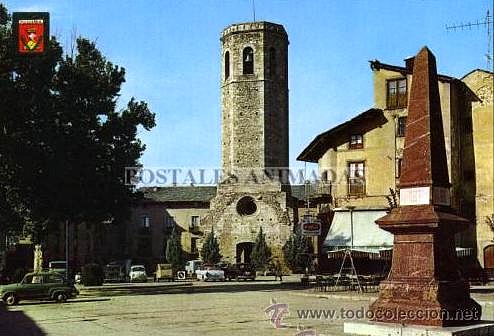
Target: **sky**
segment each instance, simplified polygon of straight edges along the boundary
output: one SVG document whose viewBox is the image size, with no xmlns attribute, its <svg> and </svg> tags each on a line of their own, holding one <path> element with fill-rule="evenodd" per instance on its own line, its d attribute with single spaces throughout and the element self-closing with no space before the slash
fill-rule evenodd
<svg viewBox="0 0 494 336">
<path fill-rule="evenodd" d="M 146 101 L 156 116 L 157 126 L 149 132 L 141 130 L 138 135 L 147 146 L 141 161 L 146 167 L 175 168 L 179 167 L 216 168 L 221 166 L 220 43 L 221 31 L 230 24 L 253 21 L 253 0 L 110 0 L 65 0 L 53 1 L 9 0 L 3 2 L 9 11 L 50 11 L 51 33 L 65 46 L 69 46 L 73 35 L 86 37 L 96 42 L 97 46 L 108 59 L 126 69 L 126 80 L 119 99 L 119 106 L 124 106 L 131 97 Z M 484 20 L 488 9 L 492 13 L 492 0 L 376 0 L 256 0 L 255 6 L 255 21 L 268 21 L 285 25 L 289 38 L 289 110 L 290 164 L 293 168 L 304 166 L 295 159 L 315 136 L 349 119 L 373 106 L 372 72 L 368 60 L 377 59 L 384 63 L 403 66 L 403 59 L 416 54 L 425 44 L 435 53 L 439 73 L 460 78 L 473 69 L 487 67 L 485 55 L 488 49 L 487 27 L 448 31 L 445 26 Z"/>
</svg>

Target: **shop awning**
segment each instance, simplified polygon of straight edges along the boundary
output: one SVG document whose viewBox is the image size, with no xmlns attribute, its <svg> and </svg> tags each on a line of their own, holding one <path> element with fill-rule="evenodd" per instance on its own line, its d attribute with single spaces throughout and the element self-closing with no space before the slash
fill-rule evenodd
<svg viewBox="0 0 494 336">
<path fill-rule="evenodd" d="M 390 233 L 379 228 L 375 221 L 387 214 L 385 210 L 361 210 L 357 209 L 351 212 L 347 210 L 336 211 L 329 231 L 323 244 L 323 246 L 328 252 L 351 248 L 355 251 L 370 253 L 379 253 L 379 251 L 391 249 L 393 245 L 393 235 Z M 353 218 L 353 249 L 352 244 L 351 215 Z"/>
</svg>

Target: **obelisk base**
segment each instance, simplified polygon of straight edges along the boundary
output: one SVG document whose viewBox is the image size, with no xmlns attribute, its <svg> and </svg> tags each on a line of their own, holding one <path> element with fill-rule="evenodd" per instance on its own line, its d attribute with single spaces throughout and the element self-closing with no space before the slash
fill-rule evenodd
<svg viewBox="0 0 494 336">
<path fill-rule="evenodd" d="M 481 319 L 481 307 L 470 297 L 469 284 L 461 277 L 456 259 L 454 235 L 467 221 L 450 213 L 441 212 L 430 205 L 419 206 L 405 206 L 394 209 L 388 214 L 377 221 L 380 227 L 394 234 L 394 244 L 392 266 L 388 279 L 380 283 L 379 298 L 369 307 L 373 313 L 371 321 L 434 326 L 448 326 L 469 325 Z"/>
<path fill-rule="evenodd" d="M 411 324 L 416 325 L 441 326 L 452 326 L 467 325 L 478 322 L 481 317 L 481 308 L 479 304 L 469 297 L 468 285 L 464 280 L 450 281 L 437 281 L 433 279 L 408 279 L 402 281 L 398 280 L 389 280 L 381 282 L 379 298 L 369 307 L 372 312 L 372 320 L 378 322 Z"/>
<path fill-rule="evenodd" d="M 410 326 L 399 324 L 372 322 L 344 322 L 344 333 L 351 335 L 380 336 L 385 336 L 390 335 L 394 336 L 398 335 L 403 336 L 464 336 L 487 336 L 494 335 L 494 324 L 480 323 L 473 325 L 458 327 L 442 327 L 420 326 Z"/>
</svg>

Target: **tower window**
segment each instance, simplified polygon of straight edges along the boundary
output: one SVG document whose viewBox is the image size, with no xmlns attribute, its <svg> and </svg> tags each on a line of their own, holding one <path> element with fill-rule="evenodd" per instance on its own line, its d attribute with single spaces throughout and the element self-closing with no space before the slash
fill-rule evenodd
<svg viewBox="0 0 494 336">
<path fill-rule="evenodd" d="M 225 70 L 224 68 L 225 79 L 228 79 L 230 75 L 230 55 L 228 50 L 225 54 L 224 64 Z"/>
<path fill-rule="evenodd" d="M 269 59 L 269 71 L 271 76 L 275 76 L 276 74 L 276 69 L 277 65 L 276 58 L 276 51 L 274 48 L 270 48 Z"/>
<path fill-rule="evenodd" d="M 246 47 L 243 51 L 243 74 L 253 74 L 254 72 L 254 56 L 253 49 L 249 47 Z"/>
</svg>

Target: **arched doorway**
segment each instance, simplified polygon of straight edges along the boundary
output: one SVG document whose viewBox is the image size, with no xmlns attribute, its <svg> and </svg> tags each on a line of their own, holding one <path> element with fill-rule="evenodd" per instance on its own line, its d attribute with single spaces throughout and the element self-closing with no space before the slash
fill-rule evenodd
<svg viewBox="0 0 494 336">
<path fill-rule="evenodd" d="M 487 269 L 493 269 L 494 271 L 494 244 L 486 247 L 485 246 L 484 253 L 484 268 Z"/>
<path fill-rule="evenodd" d="M 236 262 L 239 263 L 250 263 L 251 261 L 251 255 L 254 243 L 250 242 L 241 242 L 243 243 L 238 243 L 236 246 Z"/>
</svg>

